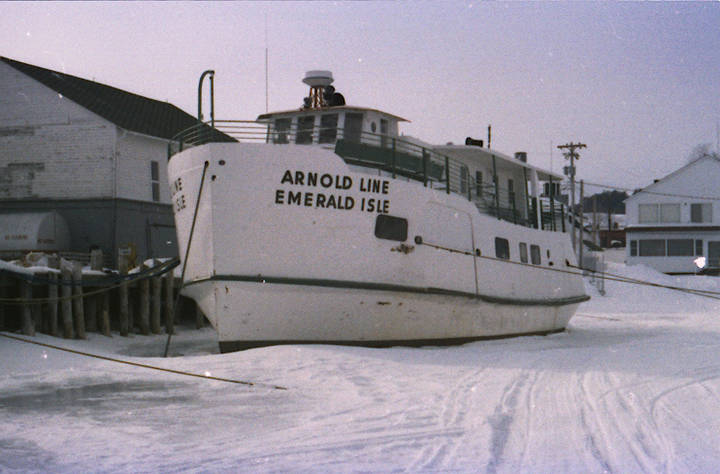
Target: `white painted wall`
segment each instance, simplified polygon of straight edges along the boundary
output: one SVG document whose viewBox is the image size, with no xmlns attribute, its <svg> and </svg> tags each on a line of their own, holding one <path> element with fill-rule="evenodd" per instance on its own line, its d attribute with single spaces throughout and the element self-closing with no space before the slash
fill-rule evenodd
<svg viewBox="0 0 720 474">
<path fill-rule="evenodd" d="M 167 142 L 161 139 L 123 130 L 118 128 L 117 147 L 117 172 L 118 182 L 117 197 L 123 199 L 129 199 L 147 201 L 153 201 L 151 181 L 151 161 L 157 161 L 159 168 L 160 203 L 170 204 L 170 191 L 168 186 L 167 169 Z"/>
<path fill-rule="evenodd" d="M 720 197 L 720 189 L 718 185 L 720 181 L 720 161 L 707 157 L 678 170 L 662 180 L 648 187 L 645 192 L 640 192 L 630 197 L 626 202 L 626 227 L 643 226 L 686 226 L 691 224 L 690 203 L 712 203 L 712 222 L 706 224 L 717 226 L 720 222 L 720 201 L 700 197 Z M 639 224 L 638 204 L 655 204 L 679 203 L 681 211 L 680 223 L 672 224 L 665 223 L 647 224 Z M 700 225 L 695 222 L 691 225 Z M 697 198 L 688 196 L 698 196 Z"/>
<path fill-rule="evenodd" d="M 113 178 L 115 131 L 117 127 L 4 63 L 0 63 L 0 199 L 52 198 L 57 199 L 108 198 L 113 197 Z"/>
</svg>

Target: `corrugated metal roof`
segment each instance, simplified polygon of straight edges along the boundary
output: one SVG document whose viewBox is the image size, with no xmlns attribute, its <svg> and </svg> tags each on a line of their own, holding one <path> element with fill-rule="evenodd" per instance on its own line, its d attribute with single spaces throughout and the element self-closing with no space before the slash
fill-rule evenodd
<svg viewBox="0 0 720 474">
<path fill-rule="evenodd" d="M 169 139 L 184 130 L 197 124 L 197 119 L 172 104 L 148 98 L 113 87 L 59 72 L 24 63 L 0 56 L 0 60 L 41 83 L 107 120 L 127 130 L 151 136 Z M 228 139 L 219 141 L 235 141 L 228 137 Z"/>
</svg>

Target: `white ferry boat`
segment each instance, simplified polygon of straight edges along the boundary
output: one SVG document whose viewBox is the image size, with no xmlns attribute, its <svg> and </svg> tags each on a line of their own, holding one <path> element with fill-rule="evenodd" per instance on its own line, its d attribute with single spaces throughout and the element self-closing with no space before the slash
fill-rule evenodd
<svg viewBox="0 0 720 474">
<path fill-rule="evenodd" d="M 467 144 L 434 146 L 398 133 L 403 118 L 375 109 L 346 105 L 343 96 L 334 90 L 330 71 L 309 71 L 303 81 L 311 87 L 302 108 L 260 115 L 255 121 L 213 121 L 214 129 L 202 124 L 178 137 L 170 149 L 169 173 L 181 259 L 186 266 L 183 294 L 193 298 L 217 330 L 221 352 L 276 344 L 323 343 L 375 346 L 448 344 L 493 337 L 549 333 L 563 330 L 581 302 L 587 299 L 562 215 L 563 206 L 542 194 L 544 182 L 551 191 L 563 177 L 529 165 L 522 153 L 512 157 L 484 147 L 481 141 L 468 139 Z"/>
</svg>

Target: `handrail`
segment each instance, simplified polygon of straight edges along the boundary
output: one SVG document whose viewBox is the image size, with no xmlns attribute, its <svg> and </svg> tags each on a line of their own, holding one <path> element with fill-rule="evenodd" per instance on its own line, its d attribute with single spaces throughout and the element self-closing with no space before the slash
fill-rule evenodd
<svg viewBox="0 0 720 474">
<path fill-rule="evenodd" d="M 215 120 L 213 128 L 207 123 L 200 122 L 172 137 L 168 147 L 168 159 L 184 149 L 212 142 L 254 142 L 276 144 L 315 144 L 332 149 L 349 164 L 379 169 L 394 177 L 399 176 L 421 182 L 427 187 L 461 195 L 471 201 L 483 212 L 514 223 L 547 230 L 556 230 L 557 216 L 563 213 L 563 203 L 551 201 L 549 206 L 542 202 L 532 205 L 518 193 L 502 187 L 495 181 L 478 183 L 470 174 L 467 166 L 460 161 L 438 152 L 431 148 L 397 136 L 391 136 L 357 130 L 347 130 L 340 127 L 321 127 L 305 128 L 295 125 L 279 128 L 277 122 L 273 124 L 263 121 L 235 120 Z M 539 203 L 541 210 L 541 222 L 537 222 L 535 209 Z"/>
</svg>

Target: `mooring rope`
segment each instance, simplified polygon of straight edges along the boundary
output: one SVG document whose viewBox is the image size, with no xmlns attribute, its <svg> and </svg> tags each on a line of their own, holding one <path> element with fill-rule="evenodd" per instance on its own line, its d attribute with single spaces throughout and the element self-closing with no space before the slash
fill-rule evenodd
<svg viewBox="0 0 720 474">
<path fill-rule="evenodd" d="M 569 269 L 543 266 L 483 255 L 464 250 L 454 249 L 430 243 L 421 240 L 416 242 L 417 245 L 423 245 L 440 250 L 444 250 L 453 253 L 457 253 L 497 262 L 506 263 L 532 268 L 539 270 L 550 271 L 575 275 L 584 276 L 584 272 L 590 272 L 609 281 L 615 281 L 623 283 L 641 285 L 666 289 L 682 292 L 689 294 L 717 300 L 720 300 L 720 291 L 707 290 L 688 288 L 662 284 L 633 278 L 602 271 L 599 271 L 574 265 L 566 261 L 565 264 Z"/>
<path fill-rule="evenodd" d="M 76 350 L 31 340 L 0 332 L 0 336 L 17 341 L 40 346 L 83 356 L 137 367 L 165 372 L 204 379 L 257 387 L 265 387 L 280 390 L 287 390 L 287 388 L 279 385 L 266 384 L 225 378 L 166 368 L 124 360 Z"/>
</svg>

